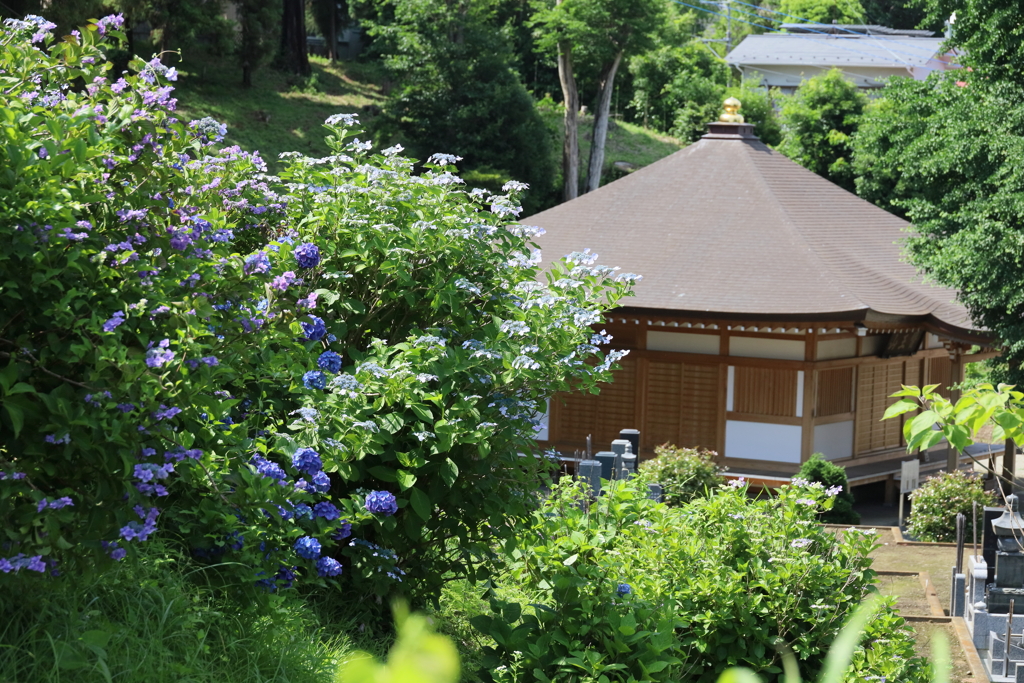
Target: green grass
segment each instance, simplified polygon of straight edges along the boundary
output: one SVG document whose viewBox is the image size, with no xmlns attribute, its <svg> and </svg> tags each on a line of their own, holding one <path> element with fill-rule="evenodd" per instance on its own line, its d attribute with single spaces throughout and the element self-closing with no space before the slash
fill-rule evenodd
<svg viewBox="0 0 1024 683">
<path fill-rule="evenodd" d="M 630 123 L 613 120 L 610 126 L 606 146 L 602 177 L 602 185 L 623 176 L 622 172 L 614 170 L 613 166 L 616 161 L 623 161 L 640 168 L 655 162 L 683 148 L 685 144 L 676 138 Z M 583 116 L 580 121 L 579 135 L 580 141 L 580 173 L 581 179 L 586 173 L 590 153 L 592 132 L 594 121 L 593 116 Z M 559 107 L 541 105 L 540 112 L 547 124 L 556 131 L 560 140 L 563 129 L 563 113 Z"/>
<path fill-rule="evenodd" d="M 283 152 L 296 151 L 315 156 L 324 156 L 330 152 L 323 140 L 325 132 L 321 125 L 328 116 L 338 113 L 357 113 L 365 124 L 384 102 L 383 85 L 387 81 L 378 65 L 353 62 L 331 63 L 325 59 L 310 56 L 313 75 L 308 79 L 301 79 L 265 66 L 254 74 L 252 89 L 241 86 L 241 70 L 230 59 L 206 57 L 199 54 L 187 58 L 179 67 L 180 76 L 176 88 L 180 118 L 185 121 L 210 116 L 228 125 L 227 144 L 236 144 L 248 151 L 259 151 L 274 172 L 278 169 L 278 155 Z"/>
<path fill-rule="evenodd" d="M 318 617 L 302 601 L 261 594 L 249 587 L 234 589 L 234 596 L 204 584 L 202 572 L 183 573 L 175 556 L 152 549 L 138 564 L 124 563 L 92 579 L 24 577 L 22 585 L 0 597 L 0 683 L 120 682 L 171 683 L 254 683 L 259 682 L 330 683 L 338 663 L 354 646 L 367 647 L 344 633 L 346 628 L 358 636 L 357 625 L 343 621 L 325 630 Z"/>
</svg>

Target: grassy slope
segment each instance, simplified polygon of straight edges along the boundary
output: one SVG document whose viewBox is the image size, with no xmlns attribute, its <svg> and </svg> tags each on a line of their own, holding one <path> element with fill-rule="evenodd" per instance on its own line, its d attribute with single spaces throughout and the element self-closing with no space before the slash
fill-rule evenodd
<svg viewBox="0 0 1024 683">
<path fill-rule="evenodd" d="M 236 144 L 248 151 L 259 151 L 274 171 L 279 153 L 294 150 L 317 157 L 329 153 L 323 141 L 324 130 L 321 126 L 328 116 L 338 113 L 357 113 L 366 121 L 368 109 L 383 104 L 380 71 L 372 65 L 353 63 L 329 64 L 326 59 L 311 58 L 313 75 L 307 82 L 269 68 L 262 69 L 255 74 L 253 87 L 248 89 L 241 87 L 241 70 L 228 60 L 187 60 L 180 68 L 181 75 L 176 90 L 181 118 L 186 120 L 210 116 L 228 125 L 227 144 Z"/>
<path fill-rule="evenodd" d="M 317 156 L 327 154 L 321 125 L 328 116 L 337 113 L 359 113 L 364 123 L 370 118 L 372 110 L 383 106 L 385 77 L 378 65 L 355 62 L 340 62 L 332 65 L 327 60 L 311 57 L 314 88 L 301 80 L 269 68 L 262 69 L 254 76 L 254 88 L 246 89 L 241 86 L 241 70 L 229 61 L 200 57 L 181 65 L 177 93 L 181 118 L 185 120 L 209 116 L 228 124 L 227 144 L 236 144 L 248 151 L 259 151 L 275 171 L 278 154 L 291 150 Z M 619 177 L 610 170 L 615 161 L 624 161 L 643 167 L 683 147 L 677 139 L 632 124 L 615 122 L 610 130 L 606 151 L 604 183 Z M 584 117 L 580 130 L 581 174 L 586 170 L 593 117 Z M 561 135 L 562 117 L 560 110 L 545 107 L 540 110 L 546 122 Z"/>
</svg>

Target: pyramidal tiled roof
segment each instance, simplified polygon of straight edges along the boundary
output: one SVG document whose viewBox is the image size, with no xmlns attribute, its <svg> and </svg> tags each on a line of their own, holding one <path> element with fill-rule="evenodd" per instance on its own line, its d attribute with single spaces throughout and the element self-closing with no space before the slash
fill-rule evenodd
<svg viewBox="0 0 1024 683">
<path fill-rule="evenodd" d="M 712 124 L 712 133 L 688 147 L 597 190 L 521 221 L 547 230 L 537 241 L 548 261 L 587 247 L 600 255 L 600 262 L 645 276 L 632 297 L 621 302 L 627 307 L 730 318 L 809 320 L 853 320 L 927 323 L 954 334 L 977 332 L 965 309 L 955 301 L 956 291 L 927 283 L 902 256 L 900 242 L 906 238 L 910 224 L 799 166 L 753 137 L 750 124 Z"/>
</svg>

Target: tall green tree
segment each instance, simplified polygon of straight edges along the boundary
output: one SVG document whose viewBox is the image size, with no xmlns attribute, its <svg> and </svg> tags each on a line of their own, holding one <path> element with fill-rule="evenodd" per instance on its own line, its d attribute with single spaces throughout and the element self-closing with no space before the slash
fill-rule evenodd
<svg viewBox="0 0 1024 683">
<path fill-rule="evenodd" d="M 556 54 L 566 110 L 563 151 L 564 199 L 573 199 L 578 191 L 572 180 L 578 177 L 578 123 L 575 117 L 579 107 L 579 96 L 576 81 L 576 60 L 588 62 L 597 70 L 593 136 L 584 192 L 599 188 L 604 158 L 612 98 L 617 74 L 625 59 L 651 45 L 653 34 L 665 18 L 665 3 L 661 0 L 557 0 L 552 4 L 539 0 L 534 21 L 538 31 L 538 48 Z"/>
<path fill-rule="evenodd" d="M 630 105 L 643 125 L 664 132 L 670 132 L 684 140 L 691 141 L 703 133 L 708 121 L 717 119 L 723 98 L 722 94 L 728 79 L 728 66 L 704 44 L 695 40 L 681 46 L 665 45 L 636 56 L 630 61 L 629 71 L 633 79 L 633 95 Z"/>
<path fill-rule="evenodd" d="M 439 151 L 466 157 L 462 167 L 477 176 L 473 181 L 497 189 L 509 178 L 527 182 L 531 188 L 523 206 L 532 211 L 549 202 L 554 183 L 555 163 L 552 153 L 552 137 L 514 68 L 515 60 L 506 34 L 496 20 L 496 4 L 487 0 L 444 1 L 440 0 L 406 0 L 377 4 L 376 19 L 366 23 L 398 84 L 376 124 L 378 137 L 406 144 L 412 155 L 422 160 Z"/>
<path fill-rule="evenodd" d="M 806 168 L 852 192 L 855 188 L 854 176 L 850 162 L 850 140 L 868 102 L 867 97 L 836 68 L 803 81 L 792 97 L 783 104 L 781 114 L 783 138 L 778 150 Z"/>
<path fill-rule="evenodd" d="M 957 6 L 953 35 L 948 44 L 962 50 L 959 60 L 972 69 L 932 74 L 926 82 L 894 78 L 869 109 L 854 140 L 858 192 L 866 198 L 913 221 L 918 234 L 907 242 L 911 262 L 940 283 L 955 288 L 975 323 L 994 332 L 1003 346 L 1003 355 L 994 365 L 996 379 L 1017 384 L 1024 382 L 1024 277 L 1021 269 L 1024 252 L 1024 172 L 1019 161 L 1024 157 L 1024 48 L 1017 37 L 1024 31 L 1024 9 L 1014 0 L 970 0 Z M 930 20 L 938 20 L 955 10 L 951 2 L 929 1 Z"/>
<path fill-rule="evenodd" d="M 863 21 L 865 13 L 860 0 L 782 0 L 779 10 L 787 16 L 782 18 L 785 22 L 802 21 L 817 23 L 858 24 Z"/>
</svg>

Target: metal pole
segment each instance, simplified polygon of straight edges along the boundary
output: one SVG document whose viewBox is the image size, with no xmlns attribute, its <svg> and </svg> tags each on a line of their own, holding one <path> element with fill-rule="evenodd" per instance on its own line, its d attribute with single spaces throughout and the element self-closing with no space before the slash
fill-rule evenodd
<svg viewBox="0 0 1024 683">
<path fill-rule="evenodd" d="M 898 526 L 902 527 L 903 522 L 904 506 L 904 494 L 901 490 L 898 495 L 899 495 L 899 507 Z"/>
</svg>

